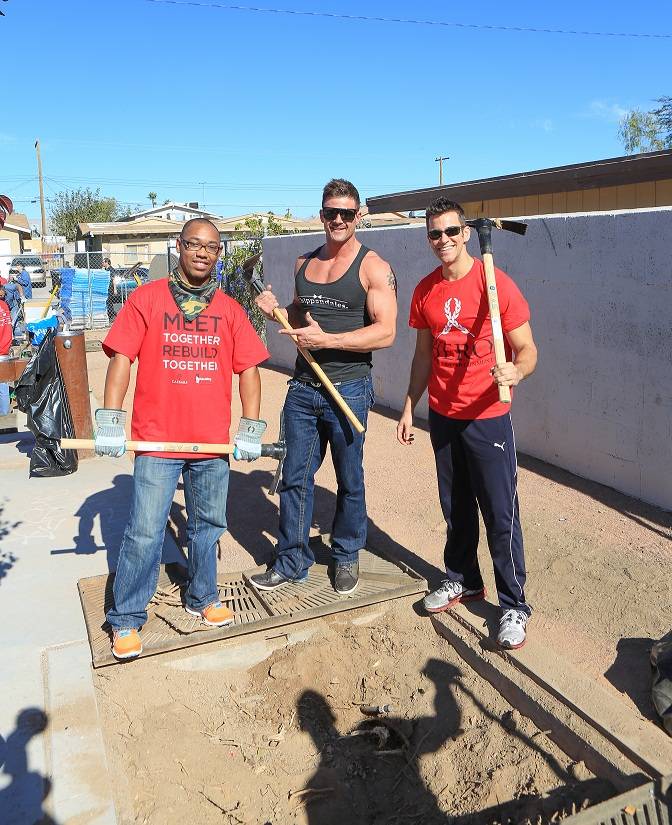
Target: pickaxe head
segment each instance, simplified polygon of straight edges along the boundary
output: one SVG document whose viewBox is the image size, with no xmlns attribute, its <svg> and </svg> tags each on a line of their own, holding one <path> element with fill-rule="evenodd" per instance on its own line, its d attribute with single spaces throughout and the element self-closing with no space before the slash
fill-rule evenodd
<svg viewBox="0 0 672 825">
<path fill-rule="evenodd" d="M 527 229 L 527 224 L 520 222 L 502 219 L 488 218 L 478 218 L 465 221 L 466 225 L 476 229 L 479 239 L 480 248 L 482 253 L 492 253 L 491 232 L 493 228 L 501 230 L 510 231 L 524 236 Z"/>
</svg>

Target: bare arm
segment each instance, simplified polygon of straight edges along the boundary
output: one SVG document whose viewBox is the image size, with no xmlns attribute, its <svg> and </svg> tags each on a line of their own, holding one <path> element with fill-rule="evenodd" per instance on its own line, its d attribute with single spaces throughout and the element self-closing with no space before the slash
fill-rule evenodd
<svg viewBox="0 0 672 825">
<path fill-rule="evenodd" d="M 110 360 L 106 375 L 104 394 L 104 407 L 107 409 L 123 409 L 123 403 L 129 386 L 131 363 L 128 357 L 117 352 Z"/>
<path fill-rule="evenodd" d="M 492 372 L 495 383 L 504 386 L 515 386 L 534 372 L 537 362 L 537 349 L 534 342 L 530 324 L 526 321 L 523 325 L 505 334 L 515 354 L 512 362 L 508 362 L 500 367 L 494 367 Z"/>
<path fill-rule="evenodd" d="M 403 410 L 397 426 L 397 438 L 400 443 L 407 445 L 411 444 L 413 440 L 413 435 L 411 431 L 414 409 L 427 388 L 431 372 L 432 360 L 433 339 L 430 329 L 417 329 L 416 334 L 416 345 L 412 363 L 408 390 Z"/>
<path fill-rule="evenodd" d="M 300 346 L 313 350 L 326 348 L 356 352 L 366 352 L 391 346 L 395 338 L 397 309 L 396 294 L 396 279 L 389 265 L 374 253 L 366 256 L 362 272 L 367 290 L 366 307 L 372 323 L 359 329 L 342 333 L 326 333 L 312 318 L 309 312 L 304 313 L 306 326 L 295 328 L 295 338 Z"/>
<path fill-rule="evenodd" d="M 242 406 L 242 416 L 251 419 L 259 419 L 261 398 L 261 382 L 259 369 L 255 366 L 247 369 L 239 374 L 239 393 Z"/>
</svg>

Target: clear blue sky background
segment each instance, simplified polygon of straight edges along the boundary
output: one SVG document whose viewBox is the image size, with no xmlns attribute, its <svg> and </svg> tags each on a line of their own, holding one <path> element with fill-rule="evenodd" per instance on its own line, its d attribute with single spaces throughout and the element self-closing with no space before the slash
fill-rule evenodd
<svg viewBox="0 0 672 825">
<path fill-rule="evenodd" d="M 196 200 L 224 216 L 258 209 L 316 214 L 322 184 L 333 175 L 353 179 L 364 197 L 438 184 L 437 154 L 448 155 L 443 180 L 453 182 L 622 155 L 617 133 L 619 115 L 633 107 L 652 109 L 656 97 L 672 93 L 672 39 L 605 37 L 359 21 L 127 0 L 10 0 L 1 4 L 0 39 L 3 67 L 0 96 L 0 186 L 31 219 L 39 216 L 39 207 L 29 201 L 38 195 L 34 141 L 40 137 L 47 198 L 65 188 L 89 186 L 126 203 L 149 207 L 147 193 L 154 189 L 162 200 Z M 387 0 L 247 0 L 262 7 L 493 25 L 672 35 L 672 4 L 658 3 L 650 14 L 632 2 L 536 2 L 457 4 Z"/>
</svg>

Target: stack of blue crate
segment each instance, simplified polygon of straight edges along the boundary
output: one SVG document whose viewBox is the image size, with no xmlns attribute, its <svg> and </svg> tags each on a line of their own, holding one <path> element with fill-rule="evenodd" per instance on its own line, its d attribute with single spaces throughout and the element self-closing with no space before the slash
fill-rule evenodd
<svg viewBox="0 0 672 825">
<path fill-rule="evenodd" d="M 66 307 L 71 319 L 69 324 L 73 328 L 97 328 L 109 326 L 109 318 L 107 308 L 107 302 L 110 279 L 110 273 L 104 269 L 71 268 L 61 270 L 61 281 L 60 298 L 62 306 Z"/>
</svg>

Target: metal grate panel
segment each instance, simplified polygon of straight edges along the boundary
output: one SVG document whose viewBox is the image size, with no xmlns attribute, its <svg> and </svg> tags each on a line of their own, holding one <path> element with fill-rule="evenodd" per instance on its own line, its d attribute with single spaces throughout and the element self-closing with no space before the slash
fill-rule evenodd
<svg viewBox="0 0 672 825">
<path fill-rule="evenodd" d="M 590 808 L 580 813 L 565 819 L 566 825 L 672 825 L 672 775 L 663 778 L 643 785 Z"/>
<path fill-rule="evenodd" d="M 350 610 L 426 591 L 426 581 L 415 572 L 365 550 L 360 551 L 360 581 L 357 590 L 346 598 L 334 592 L 329 572 L 330 550 L 319 538 L 310 543 L 317 559 L 306 582 L 293 584 L 274 592 L 257 592 L 249 583 L 249 576 L 265 569 L 261 568 L 224 577 L 218 582 L 220 599 L 234 611 L 234 624 L 223 628 L 210 628 L 201 624 L 199 619 L 186 613 L 182 604 L 181 589 L 184 581 L 162 567 L 156 595 L 148 607 L 148 620 L 142 630 L 143 656 L 257 632 L 342 611 Z M 78 584 L 92 655 L 94 668 L 117 663 L 110 651 L 111 635 L 104 616 L 113 603 L 112 588 L 114 576 L 110 574 L 80 580 Z"/>
</svg>

